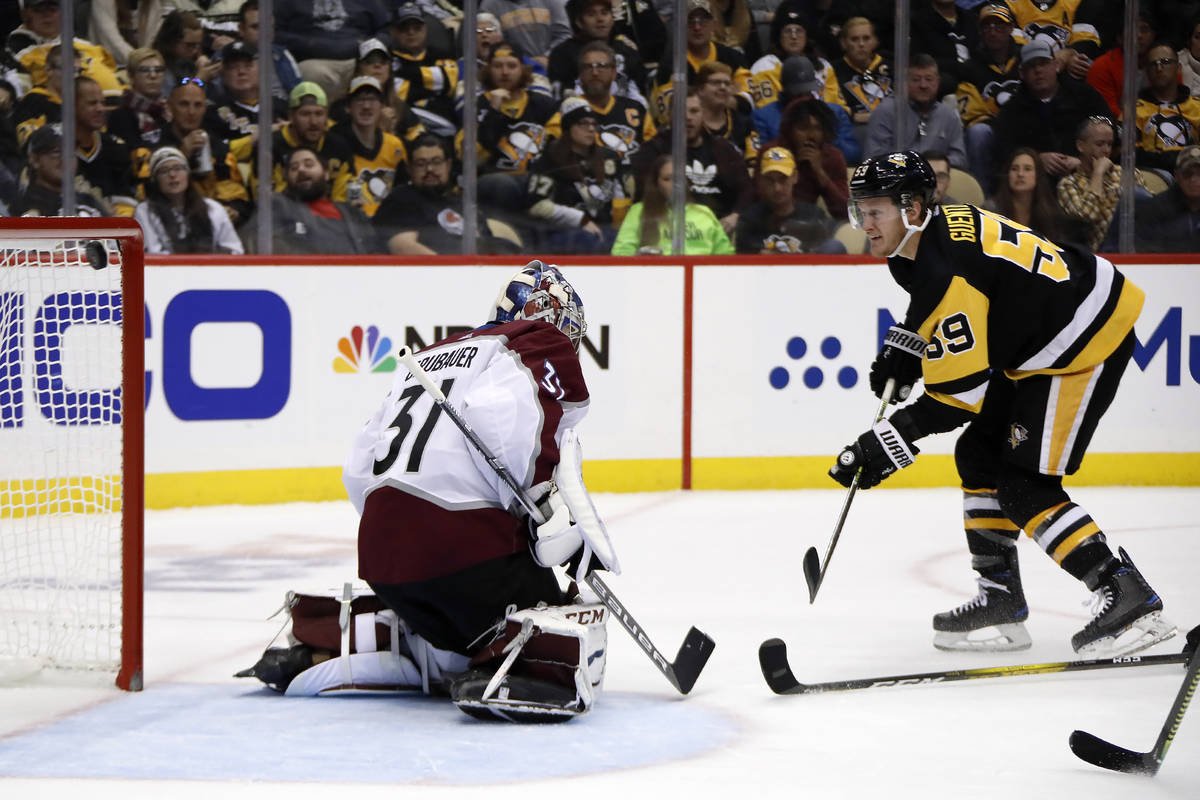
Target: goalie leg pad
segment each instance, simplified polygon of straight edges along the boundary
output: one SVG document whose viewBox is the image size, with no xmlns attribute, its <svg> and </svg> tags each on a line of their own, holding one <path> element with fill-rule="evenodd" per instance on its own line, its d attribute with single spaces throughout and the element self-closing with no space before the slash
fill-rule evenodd
<svg viewBox="0 0 1200 800">
<path fill-rule="evenodd" d="M 454 681 L 450 687 L 451 698 L 460 709 L 471 716 L 520 722 L 562 722 L 589 710 L 602 687 L 606 663 L 608 610 L 601 604 L 528 608 L 509 613 L 500 634 L 471 661 L 475 668 Z"/>
<path fill-rule="evenodd" d="M 348 585 L 343 599 L 288 592 L 284 606 L 291 618 L 290 648 L 268 648 L 255 666 L 237 673 L 235 677 L 257 677 L 273 689 L 289 696 L 312 696 L 339 691 L 385 691 L 418 690 L 428 694 L 445 694 L 449 677 L 462 673 L 469 667 L 469 657 L 434 647 L 417 635 L 375 595 L 352 597 Z"/>
</svg>

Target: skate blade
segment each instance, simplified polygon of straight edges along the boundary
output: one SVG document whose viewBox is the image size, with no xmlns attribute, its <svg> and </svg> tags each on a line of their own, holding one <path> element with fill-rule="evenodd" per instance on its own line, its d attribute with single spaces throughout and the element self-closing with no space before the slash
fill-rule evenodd
<svg viewBox="0 0 1200 800">
<path fill-rule="evenodd" d="M 1099 639 L 1085 645 L 1075 652 L 1081 656 L 1088 658 L 1114 658 L 1134 654 L 1173 637 L 1177 631 L 1176 626 L 1161 616 L 1161 612 L 1155 611 L 1136 620 L 1117 634 Z"/>
<path fill-rule="evenodd" d="M 981 628 L 967 632 L 936 631 L 933 644 L 936 649 L 947 651 L 1001 652 L 1025 650 L 1031 648 L 1031 639 L 1023 623 L 1011 623 Z M 985 638 L 969 638 L 973 635 L 981 635 Z"/>
</svg>

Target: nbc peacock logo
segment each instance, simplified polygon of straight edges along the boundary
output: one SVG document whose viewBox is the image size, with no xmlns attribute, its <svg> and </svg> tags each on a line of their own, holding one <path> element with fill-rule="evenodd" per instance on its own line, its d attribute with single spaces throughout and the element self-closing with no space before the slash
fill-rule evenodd
<svg viewBox="0 0 1200 800">
<path fill-rule="evenodd" d="M 390 353 L 394 346 L 388 336 L 381 336 L 377 326 L 371 325 L 366 328 L 365 335 L 363 327 L 355 325 L 351 330 L 349 336 L 340 338 L 337 346 L 340 353 L 333 361 L 334 372 L 345 373 L 358 373 L 367 372 L 378 373 L 396 371 L 397 361 Z"/>
</svg>

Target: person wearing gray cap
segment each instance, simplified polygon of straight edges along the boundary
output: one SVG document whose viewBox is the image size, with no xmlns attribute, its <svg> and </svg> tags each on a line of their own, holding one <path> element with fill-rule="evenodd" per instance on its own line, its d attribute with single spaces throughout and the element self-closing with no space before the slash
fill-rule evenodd
<svg viewBox="0 0 1200 800">
<path fill-rule="evenodd" d="M 1200 146 L 1192 145 L 1179 152 L 1174 171 L 1174 181 L 1164 192 L 1139 202 L 1136 211 L 1137 224 L 1135 231 L 1137 252 L 1200 252 Z"/>
<path fill-rule="evenodd" d="M 1108 116 L 1110 112 L 1103 98 L 1090 86 L 1079 81 L 1059 79 L 1051 45 L 1044 38 L 1036 38 L 1022 47 L 1020 59 L 1021 86 L 1000 110 L 993 124 L 995 134 L 994 159 L 1002 160 L 1017 147 L 1026 146 L 1038 151 L 1040 162 L 1054 182 L 1075 170 L 1078 165 L 1076 135 L 1081 123 L 1090 116 Z M 988 167 L 995 169 L 996 160 Z"/>
</svg>

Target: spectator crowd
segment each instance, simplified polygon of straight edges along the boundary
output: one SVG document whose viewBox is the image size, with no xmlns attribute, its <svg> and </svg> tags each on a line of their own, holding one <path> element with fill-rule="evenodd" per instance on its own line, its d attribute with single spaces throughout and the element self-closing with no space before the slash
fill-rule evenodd
<svg viewBox="0 0 1200 800">
<path fill-rule="evenodd" d="M 672 252 L 673 108 L 684 106 L 685 252 L 763 254 L 864 252 L 846 222 L 849 174 L 861 160 L 898 149 L 921 151 L 935 168 L 941 202 L 976 201 L 1048 236 L 1114 250 L 1122 184 L 1135 186 L 1138 251 L 1200 252 L 1200 0 L 1141 0 L 1133 56 L 1124 55 L 1124 0 L 912 0 L 906 64 L 894 64 L 895 4 L 884 0 L 479 0 L 477 18 L 467 21 L 457 0 L 275 0 L 269 64 L 259 62 L 259 0 L 12 0 L 0 15 L 0 215 L 61 215 L 65 147 L 75 148 L 75 213 L 133 216 L 143 225 L 150 253 L 243 253 L 258 247 L 259 181 L 269 181 L 273 253 L 461 253 L 466 217 L 475 218 L 480 252 L 632 255 Z M 1136 166 L 1131 182 L 1118 165 L 1123 112 L 1132 107 Z M 477 68 L 476 118 L 464 126 L 467 57 Z M 67 81 L 74 88 L 74 143 L 62 142 L 63 94 Z M 73 3 L 76 38 L 70 48 L 61 41 L 62 3 Z M 687 85 L 675 85 L 674 47 L 686 49 Z M 466 178 L 475 178 L 476 214 L 467 215 L 462 196 Z M 1137 98 L 1122 97 L 1128 68 L 1137 72 Z M 270 146 L 271 175 L 259 175 L 259 148 Z M 686 13 L 684 40 L 674 42 L 675 13 Z M 465 25 L 474 25 L 475 51 L 463 52 Z"/>
</svg>

